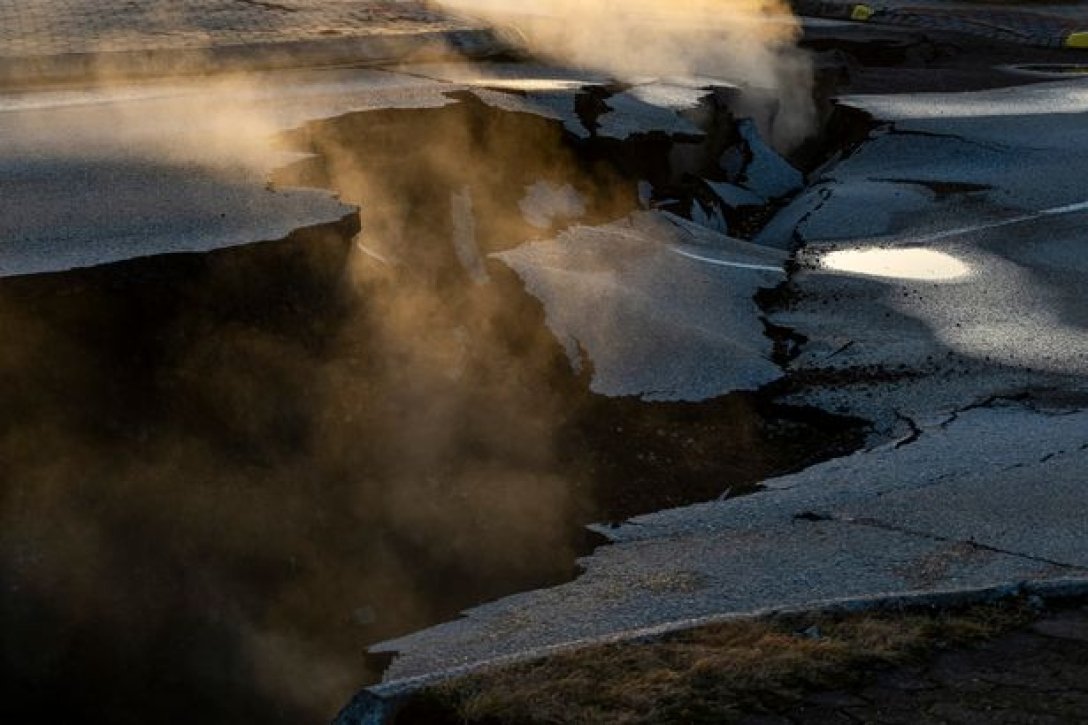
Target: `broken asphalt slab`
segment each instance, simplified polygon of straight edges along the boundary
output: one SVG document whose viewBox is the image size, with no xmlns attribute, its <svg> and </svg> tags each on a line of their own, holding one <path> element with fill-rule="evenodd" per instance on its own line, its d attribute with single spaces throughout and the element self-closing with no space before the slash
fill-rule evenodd
<svg viewBox="0 0 1088 725">
<path fill-rule="evenodd" d="M 781 377 L 781 369 L 770 359 L 769 346 L 754 298 L 759 288 L 775 286 L 785 278 L 785 253 L 736 240 L 669 214 L 641 213 L 612 224 L 593 227 L 575 226 L 555 240 L 529 243 L 495 256 L 520 274 L 528 292 L 543 302 L 548 327 L 567 348 L 575 366 L 592 365 L 592 391 L 611 396 L 638 396 L 645 400 L 706 400 L 737 390 L 755 390 Z"/>
<path fill-rule="evenodd" d="M 278 188 L 268 183 L 273 171 L 300 156 L 275 147 L 275 134 L 312 120 L 376 108 L 435 108 L 456 102 L 444 94 L 457 88 L 413 77 L 377 71 L 358 70 L 252 75 L 243 80 L 157 84 L 82 91 L 56 91 L 0 95 L 0 133 L 6 140 L 0 156 L 5 213 L 0 218 L 0 276 L 25 275 L 104 264 L 137 257 L 176 252 L 198 252 L 285 237 L 292 230 L 356 216 L 358 210 L 320 189 Z"/>
</svg>

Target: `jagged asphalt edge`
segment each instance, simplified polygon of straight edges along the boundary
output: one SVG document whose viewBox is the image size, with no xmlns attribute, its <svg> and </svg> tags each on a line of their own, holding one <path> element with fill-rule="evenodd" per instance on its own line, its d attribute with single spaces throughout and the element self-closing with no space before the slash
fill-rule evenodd
<svg viewBox="0 0 1088 725">
<path fill-rule="evenodd" d="M 385 725 L 395 713 L 398 706 L 411 696 L 428 687 L 493 668 L 534 661 L 595 646 L 649 642 L 668 635 L 720 624 L 779 616 L 853 614 L 871 612 L 903 612 L 952 609 L 984 604 L 991 604 L 1018 598 L 1037 597 L 1044 601 L 1082 600 L 1088 598 L 1088 577 L 1031 580 L 985 587 L 918 591 L 896 594 L 878 594 L 862 597 L 823 600 L 800 606 L 764 608 L 747 612 L 722 614 L 687 619 L 539 648 L 443 670 L 416 677 L 396 680 L 366 688 L 355 696 L 334 721 L 334 725 Z"/>
</svg>

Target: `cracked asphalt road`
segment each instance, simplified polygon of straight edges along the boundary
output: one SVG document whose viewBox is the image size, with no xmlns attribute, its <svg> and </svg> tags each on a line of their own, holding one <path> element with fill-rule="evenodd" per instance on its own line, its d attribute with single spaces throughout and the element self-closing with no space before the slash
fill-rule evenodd
<svg viewBox="0 0 1088 725">
<path fill-rule="evenodd" d="M 843 100 L 873 115 L 875 127 L 868 141 L 847 159 L 818 178 L 760 236 L 769 244 L 787 235 L 802 241 L 801 269 L 791 282 L 792 299 L 773 316 L 777 324 L 802 330 L 810 340 L 792 370 L 811 382 L 796 399 L 874 420 L 875 437 L 910 434 L 912 426 L 999 395 L 1038 395 L 1050 390 L 1084 394 L 1088 371 L 1088 339 L 1080 290 L 1087 269 L 1081 254 L 1085 196 L 1076 161 L 1088 152 L 1081 124 L 1086 110 L 1086 85 L 1078 80 L 971 93 L 853 96 Z M 891 256 L 918 249 L 967 270 L 953 279 L 834 269 L 833 255 L 856 253 Z M 890 382 L 886 376 L 905 371 L 917 373 Z"/>
<path fill-rule="evenodd" d="M 850 96 L 843 101 L 873 115 L 873 131 L 853 154 L 820 174 L 756 239 L 781 248 L 800 240 L 799 265 L 770 321 L 809 338 L 789 368 L 796 385 L 786 399 L 873 420 L 869 450 L 769 482 L 754 496 L 664 511 L 600 531 L 614 542 L 583 561 L 586 572 L 571 584 L 509 598 L 468 611 L 463 619 L 379 646 L 378 651 L 399 653 L 386 675 L 389 682 L 510 655 L 707 617 L 782 607 L 818 606 L 837 599 L 976 589 L 1025 580 L 1082 580 L 1088 577 L 1088 481 L 1088 343 L 1083 312 L 1083 157 L 1088 151 L 1084 122 L 1088 85 L 1081 80 L 973 93 Z M 832 252 L 901 253 L 919 249 L 964 271 L 946 275 L 938 265 L 913 273 L 834 269 L 823 261 Z M 646 584 L 661 576 L 700 582 L 693 590 L 662 592 Z"/>
<path fill-rule="evenodd" d="M 843 598 L 985 587 L 1020 580 L 1079 580 L 1088 577 L 1084 523 L 1088 518 L 1084 473 L 1088 468 L 1088 360 L 1083 303 L 1083 169 L 1088 158 L 1088 84 L 1078 80 L 1012 90 L 936 96 L 901 94 L 845 99 L 875 116 L 878 127 L 852 157 L 827 170 L 773 221 L 758 241 L 782 249 L 796 237 L 808 244 L 790 303 L 773 314 L 773 323 L 801 331 L 810 339 L 791 370 L 804 384 L 791 399 L 874 420 L 870 450 L 769 482 L 761 495 L 666 511 L 600 531 L 615 542 L 584 561 L 585 575 L 560 587 L 517 595 L 474 609 L 465 618 L 382 645 L 378 651 L 400 653 L 387 675 L 390 680 L 657 625 L 783 606 L 808 606 Z M 204 209 L 195 229 L 130 235 L 133 245 L 109 247 L 89 261 L 76 249 L 65 259 L 29 245 L 4 274 L 39 272 L 137 256 L 149 241 L 156 250 L 207 249 L 238 242 L 239 230 L 212 223 Z M 933 281 L 842 272 L 821 265 L 826 252 L 923 247 L 959 260 L 972 270 L 962 279 Z M 308 215 L 337 215 L 348 211 L 326 195 L 310 191 L 297 209 L 262 185 L 269 161 L 263 156 L 233 184 L 277 208 L 276 223 L 290 229 Z M 175 39 L 179 43 L 233 42 L 228 25 L 218 25 L 212 6 L 248 17 L 270 19 L 287 12 L 284 4 L 208 3 L 210 23 L 191 23 Z M 362 84 L 383 86 L 382 104 L 445 105 L 450 87 L 375 72 Z M 318 116 L 360 109 L 356 77 L 334 82 Z M 29 149 L 44 146 L 40 134 L 58 136 L 69 99 L 30 112 L 51 125 L 29 124 Z M 56 215 L 42 214 L 29 203 L 11 218 L 38 231 L 13 236 L 19 244 L 55 228 Z M 51 158 L 30 154 L 10 167 L 50 181 L 66 177 Z M 271 118 L 272 130 L 303 122 L 313 110 L 311 98 L 288 119 Z M 223 204 L 219 174 L 193 196 Z M 21 32 L 20 37 L 45 42 L 43 53 L 61 50 L 47 33 Z M 100 37 L 124 47 L 124 33 L 106 28 Z M 251 40 L 282 26 L 255 24 Z M 323 19 L 312 26 L 318 36 L 332 27 Z M 268 105 L 267 89 L 254 89 L 258 103 Z M 254 218 L 238 223 L 252 239 Z M 50 242 L 72 242 L 72 233 Z"/>
</svg>

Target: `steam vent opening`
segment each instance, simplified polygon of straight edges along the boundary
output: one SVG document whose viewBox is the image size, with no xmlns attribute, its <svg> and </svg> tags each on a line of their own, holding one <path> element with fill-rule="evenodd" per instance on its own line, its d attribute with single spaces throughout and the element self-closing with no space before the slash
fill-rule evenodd
<svg viewBox="0 0 1088 725">
<path fill-rule="evenodd" d="M 634 262 L 652 252 L 634 234 L 659 223 L 689 235 L 689 253 L 669 256 L 670 264 L 698 265 L 725 252 L 702 245 L 697 227 L 750 238 L 780 203 L 737 188 L 719 161 L 752 162 L 753 131 L 718 92 L 693 112 L 692 129 L 609 134 L 609 98 L 625 89 L 593 87 L 577 95 L 580 124 L 484 101 L 488 94 L 459 90 L 442 107 L 354 112 L 284 133 L 282 148 L 308 155 L 276 172 L 272 185 L 329 188 L 361 212 L 272 241 L 210 252 L 161 255 L 84 269 L 0 279 L 0 323 L 9 341 L 0 356 L 0 459 L 5 480 L 3 585 L 4 701 L 13 722 L 115 722 L 290 723 L 329 721 L 360 687 L 379 680 L 384 663 L 365 654 L 370 644 L 453 618 L 468 606 L 576 577 L 576 559 L 599 544 L 585 525 L 752 491 L 760 480 L 860 446 L 862 425 L 813 410 L 779 405 L 767 385 L 716 395 L 624 393 L 626 362 L 639 362 L 639 339 L 623 328 L 564 335 L 557 322 L 592 318 L 595 308 L 557 309 L 541 291 L 554 278 L 525 274 L 524 246 L 603 226 L 625 224 Z M 781 283 L 765 253 L 750 250 L 739 270 Z M 589 343 L 606 333 L 622 344 L 596 360 Z M 568 279 L 609 257 L 603 252 L 561 274 Z M 602 393 L 603 359 L 622 370 Z M 657 350 L 664 361 L 684 356 L 663 337 Z M 543 267 L 559 274 L 547 249 L 536 248 Z M 787 347 L 788 334 L 766 347 Z"/>
</svg>

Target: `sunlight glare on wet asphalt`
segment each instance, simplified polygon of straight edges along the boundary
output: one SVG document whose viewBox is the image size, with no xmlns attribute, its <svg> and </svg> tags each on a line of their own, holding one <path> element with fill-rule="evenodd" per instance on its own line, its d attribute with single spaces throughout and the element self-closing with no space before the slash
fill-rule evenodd
<svg viewBox="0 0 1088 725">
<path fill-rule="evenodd" d="M 820 267 L 832 271 L 873 277 L 930 281 L 951 281 L 967 277 L 971 272 L 970 266 L 955 257 L 943 252 L 917 248 L 869 248 L 831 252 L 820 258 Z"/>
</svg>

